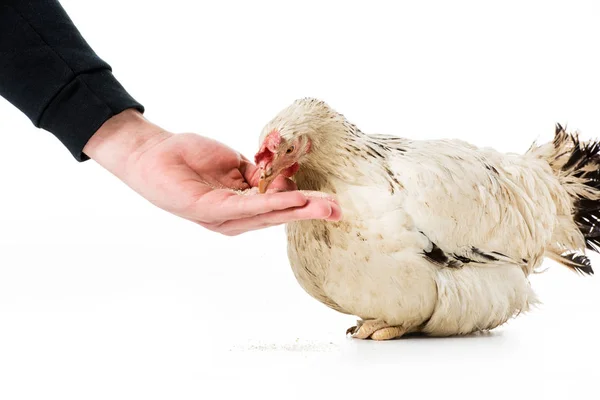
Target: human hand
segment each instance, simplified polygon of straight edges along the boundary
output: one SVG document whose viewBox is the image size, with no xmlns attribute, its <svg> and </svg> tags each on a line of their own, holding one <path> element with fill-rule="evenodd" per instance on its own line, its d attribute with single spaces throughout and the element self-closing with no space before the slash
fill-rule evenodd
<svg viewBox="0 0 600 400">
<path fill-rule="evenodd" d="M 194 134 L 172 134 L 149 122 L 137 111 L 127 110 L 110 119 L 97 131 L 84 148 L 84 153 L 96 161 L 153 204 L 171 213 L 197 223 L 211 230 L 232 236 L 245 232 L 298 220 L 312 219 L 339 220 L 341 216 L 341 209 L 334 199 L 322 194 L 297 191 L 293 182 L 280 177 L 271 185 L 268 193 L 260 195 L 255 188 L 258 184 L 259 171 L 252 163 L 235 151 L 217 141 Z"/>
</svg>

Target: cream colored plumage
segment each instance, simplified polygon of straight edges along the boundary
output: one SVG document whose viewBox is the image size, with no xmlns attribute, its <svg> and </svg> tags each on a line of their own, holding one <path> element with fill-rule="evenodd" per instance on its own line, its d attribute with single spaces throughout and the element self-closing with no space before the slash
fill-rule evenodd
<svg viewBox="0 0 600 400">
<path fill-rule="evenodd" d="M 298 282 L 310 295 L 335 310 L 360 317 L 361 321 L 349 331 L 357 338 L 390 339 L 411 331 L 442 336 L 492 329 L 519 313 L 527 310 L 538 301 L 527 278 L 548 256 L 580 272 L 592 273 L 589 261 L 584 255 L 586 248 L 595 249 L 597 233 L 596 218 L 599 202 L 598 180 L 599 160 L 596 143 L 581 143 L 558 126 L 554 142 L 533 147 L 524 154 L 505 154 L 489 149 L 481 149 L 459 140 L 417 141 L 382 135 L 366 135 L 323 102 L 313 99 L 301 99 L 285 109 L 263 129 L 261 144 L 271 135 L 276 135 L 275 148 L 271 147 L 272 157 L 265 161 L 257 156 L 260 168 L 269 169 L 279 160 L 279 170 L 296 161 L 300 167 L 293 178 L 301 190 L 317 190 L 334 194 L 344 211 L 340 222 L 303 221 L 287 224 L 289 260 Z M 286 147 L 290 158 L 283 162 Z"/>
</svg>

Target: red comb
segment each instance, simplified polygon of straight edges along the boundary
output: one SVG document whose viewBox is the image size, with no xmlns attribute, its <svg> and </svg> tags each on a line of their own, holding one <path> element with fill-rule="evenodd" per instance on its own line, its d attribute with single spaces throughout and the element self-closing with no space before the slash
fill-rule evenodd
<svg viewBox="0 0 600 400">
<path fill-rule="evenodd" d="M 281 138 L 279 133 L 277 130 L 273 130 L 266 136 L 261 147 L 259 151 L 254 158 L 256 164 L 262 163 L 265 164 L 273 159 L 275 153 L 278 147 L 281 142 Z"/>
</svg>

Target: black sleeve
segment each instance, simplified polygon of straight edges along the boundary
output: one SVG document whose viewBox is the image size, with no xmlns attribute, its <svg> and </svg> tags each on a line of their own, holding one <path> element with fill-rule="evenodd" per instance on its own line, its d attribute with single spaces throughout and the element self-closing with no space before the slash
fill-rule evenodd
<svg viewBox="0 0 600 400">
<path fill-rule="evenodd" d="M 106 120 L 126 109 L 133 108 L 143 112 L 143 106 L 130 96 L 113 75 L 110 66 L 96 55 L 83 38 L 58 1 L 54 0 L 0 0 L 0 94 L 29 117 L 35 126 L 51 132 L 64 144 L 77 160 L 83 161 L 88 158 L 82 151 L 86 143 Z"/>
</svg>

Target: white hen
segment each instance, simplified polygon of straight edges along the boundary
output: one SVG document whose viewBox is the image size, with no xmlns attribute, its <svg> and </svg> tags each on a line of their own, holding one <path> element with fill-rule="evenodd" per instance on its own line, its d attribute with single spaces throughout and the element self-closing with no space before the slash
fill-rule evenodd
<svg viewBox="0 0 600 400">
<path fill-rule="evenodd" d="M 287 224 L 288 254 L 296 279 L 310 295 L 335 310 L 362 318 L 349 332 L 356 338 L 390 339 L 412 332 L 443 336 L 493 329 L 537 302 L 527 277 L 548 257 L 582 273 L 594 273 L 585 254 L 586 247 L 597 252 L 600 233 L 597 222 L 600 215 L 600 164 L 599 145 L 595 142 L 583 143 L 557 125 L 555 141 L 540 146 L 534 145 L 523 155 L 502 153 L 489 149 L 481 149 L 459 140 L 415 141 L 392 136 L 365 134 L 323 102 L 313 99 L 301 99 L 285 109 L 264 128 L 255 160 L 263 172 L 262 191 L 279 174 L 294 178 L 300 190 L 317 190 L 335 194 L 343 210 L 341 222 L 304 221 Z"/>
</svg>

